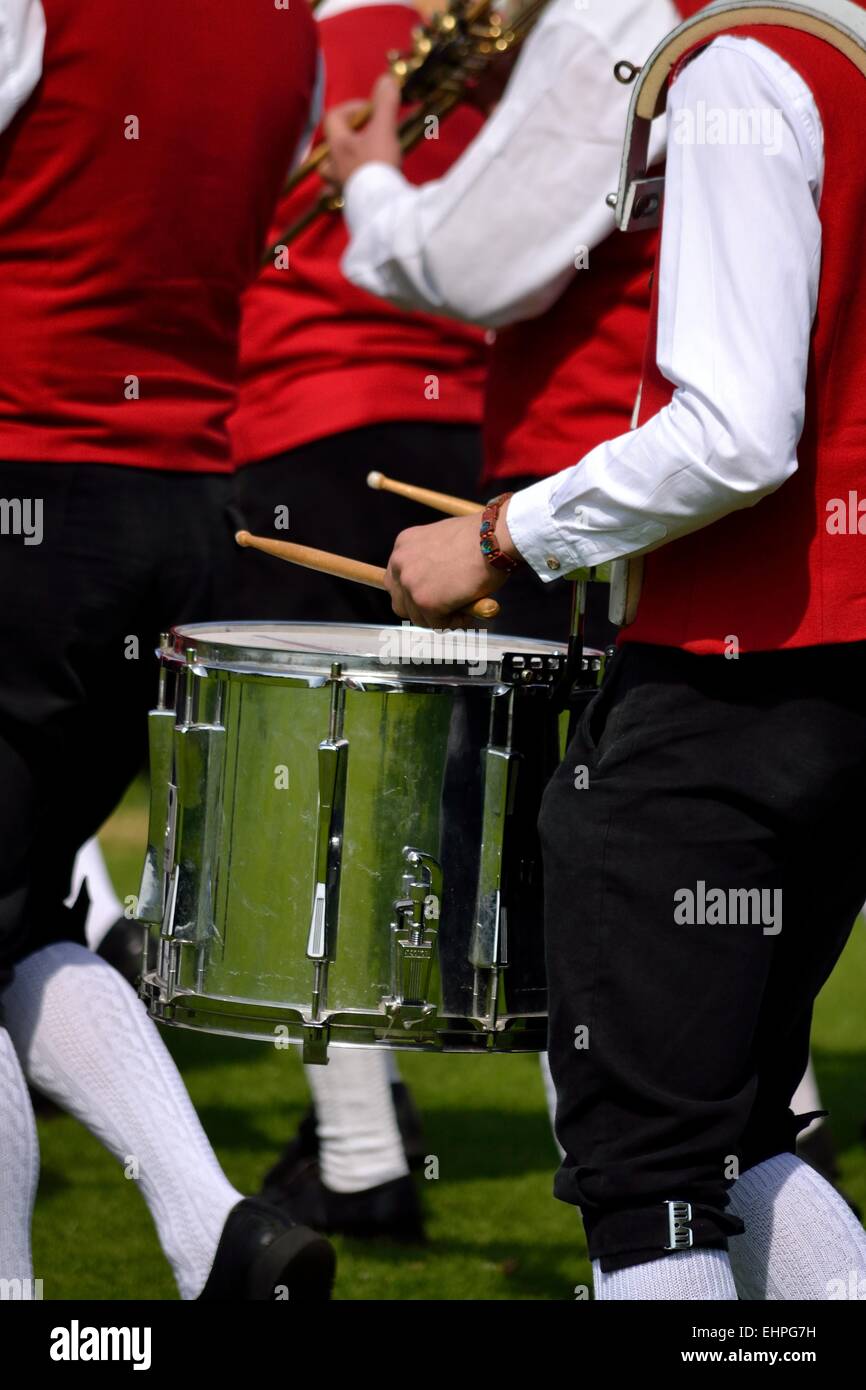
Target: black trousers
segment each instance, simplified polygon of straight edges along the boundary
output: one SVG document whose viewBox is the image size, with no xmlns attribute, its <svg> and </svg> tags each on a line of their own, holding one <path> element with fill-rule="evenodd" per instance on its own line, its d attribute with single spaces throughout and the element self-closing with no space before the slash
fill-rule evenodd
<svg viewBox="0 0 866 1390">
<path fill-rule="evenodd" d="M 153 654 L 160 632 L 174 623 L 218 616 L 218 588 L 233 559 L 230 478 L 111 466 L 1 462 L 0 497 L 41 503 L 43 535 L 31 545 L 8 524 L 0 538 L 0 986 L 8 982 L 13 962 L 58 938 L 82 940 L 86 903 L 65 909 L 75 853 L 112 811 L 146 756 L 146 712 L 156 699 L 156 665 Z"/>
<path fill-rule="evenodd" d="M 471 426 L 394 422 L 362 428 L 327 437 L 240 469 L 237 478 L 237 502 L 247 528 L 257 533 L 333 551 L 384 567 L 399 531 L 442 518 L 440 514 L 385 492 L 372 492 L 366 485 L 367 472 L 379 470 L 407 482 L 472 499 L 484 500 L 489 490 L 480 488 L 481 450 L 479 431 Z M 281 563 L 248 549 L 237 554 L 230 616 L 243 619 L 392 623 L 396 620 L 387 597 L 373 590 Z M 571 585 L 565 582 L 546 585 L 529 569 L 519 572 L 502 592 L 502 611 L 491 631 L 565 642 L 570 630 Z M 614 639 L 615 631 L 607 621 L 607 587 L 598 585 L 591 592 L 587 645 L 601 648 Z M 538 480 L 531 476 L 503 481 L 502 490 L 515 491 Z M 277 518 L 288 521 L 288 528 L 274 526 Z"/>
<path fill-rule="evenodd" d="M 545 859 L 545 921 L 550 1003 L 550 1059 L 558 1094 L 557 1135 L 567 1155 L 554 1183 L 556 1195 L 582 1209 L 591 1255 L 609 1269 L 660 1257 L 669 1241 L 669 1201 L 691 1202 L 693 1243 L 718 1246 L 741 1227 L 726 1215 L 727 1189 L 739 1172 L 793 1146 L 798 1126 L 788 1106 L 807 1061 L 813 1002 L 840 955 L 866 893 L 866 842 L 861 821 L 866 775 L 866 643 L 745 656 L 738 660 L 694 655 L 666 648 L 626 643 L 614 659 L 601 691 L 588 709 L 544 798 L 540 826 Z"/>
<path fill-rule="evenodd" d="M 391 422 L 331 435 L 238 470 L 237 499 L 247 530 L 337 553 L 385 567 L 398 532 L 442 518 L 438 513 L 394 495 L 368 489 L 366 475 L 376 469 L 404 481 L 460 496 L 476 497 L 481 466 L 480 431 L 474 426 Z M 291 565 L 251 550 L 237 552 L 231 614 L 234 618 L 387 624 L 397 621 L 386 593 Z M 274 523 L 288 519 L 288 530 Z"/>
</svg>

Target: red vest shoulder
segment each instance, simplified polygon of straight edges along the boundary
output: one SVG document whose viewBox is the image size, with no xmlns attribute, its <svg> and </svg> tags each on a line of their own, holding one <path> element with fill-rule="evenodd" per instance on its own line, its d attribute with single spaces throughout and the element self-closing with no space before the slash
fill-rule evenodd
<svg viewBox="0 0 866 1390">
<path fill-rule="evenodd" d="M 806 421 L 798 452 L 798 471 L 774 495 L 668 546 L 647 557 L 644 586 L 635 623 L 626 630 L 627 638 L 711 653 L 723 651 L 727 637 L 736 636 L 742 651 L 767 650 L 866 639 L 866 560 L 857 524 L 841 526 L 839 516 L 850 514 L 849 499 L 862 485 L 866 440 L 863 382 L 866 378 L 866 281 L 859 271 L 866 214 L 866 190 L 856 132 L 866 129 L 866 82 L 852 62 L 823 40 L 783 28 L 734 29 L 772 47 L 799 72 L 812 90 L 822 118 L 825 138 L 825 176 L 820 209 L 823 241 L 822 270 L 806 394 Z M 673 389 L 656 368 L 653 351 L 644 382 L 641 419 L 646 419 L 669 403 Z"/>
</svg>

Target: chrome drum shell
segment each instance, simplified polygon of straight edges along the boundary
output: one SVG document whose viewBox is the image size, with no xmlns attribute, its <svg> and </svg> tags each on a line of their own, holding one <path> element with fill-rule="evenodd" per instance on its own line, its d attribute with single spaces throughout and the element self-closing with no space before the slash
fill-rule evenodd
<svg viewBox="0 0 866 1390">
<path fill-rule="evenodd" d="M 434 637 L 410 628 L 246 623 L 174 629 L 160 649 L 160 702 L 150 716 L 152 802 L 139 914 L 149 930 L 141 993 L 153 1018 L 172 1025 L 302 1047 L 307 1060 L 324 1061 L 331 1045 L 479 1052 L 541 1050 L 547 1045 L 540 856 L 535 823 L 544 786 L 560 758 L 560 723 L 550 693 L 564 671 L 565 651 L 548 643 L 482 636 L 488 645 L 445 661 L 429 649 Z"/>
</svg>

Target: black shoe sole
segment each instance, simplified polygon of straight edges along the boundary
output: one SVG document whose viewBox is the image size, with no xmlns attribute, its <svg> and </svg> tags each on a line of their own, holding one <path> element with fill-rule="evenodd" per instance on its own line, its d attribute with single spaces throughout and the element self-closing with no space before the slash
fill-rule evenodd
<svg viewBox="0 0 866 1390">
<path fill-rule="evenodd" d="M 255 1261 L 248 1277 L 248 1299 L 258 1301 L 318 1302 L 330 1300 L 335 1275 L 336 1259 L 333 1247 L 320 1235 L 304 1227 L 293 1227 L 274 1239 Z"/>
</svg>

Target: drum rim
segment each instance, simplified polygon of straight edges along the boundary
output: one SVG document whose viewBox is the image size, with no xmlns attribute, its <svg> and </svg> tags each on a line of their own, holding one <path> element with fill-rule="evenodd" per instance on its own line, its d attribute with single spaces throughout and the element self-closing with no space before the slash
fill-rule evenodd
<svg viewBox="0 0 866 1390">
<path fill-rule="evenodd" d="M 169 629 L 168 642 L 157 653 L 162 660 L 185 665 L 194 651 L 196 665 L 244 674 L 280 677 L 311 675 L 317 685 L 328 678 L 333 663 L 340 663 L 342 677 L 360 676 L 366 683 L 387 685 L 414 684 L 453 686 L 454 682 L 489 685 L 499 683 L 505 657 L 510 654 L 567 660 L 567 644 L 525 637 L 491 634 L 497 653 L 486 657 L 484 674 L 477 673 L 477 661 L 429 662 L 388 662 L 371 653 L 272 648 L 215 641 L 208 634 L 269 628 L 311 629 L 319 632 L 328 628 L 375 633 L 403 631 L 401 624 L 338 623 L 304 620 L 225 621 L 180 623 Z M 421 634 L 428 630 L 408 626 L 409 634 Z M 589 657 L 602 654 L 588 651 Z"/>
</svg>

